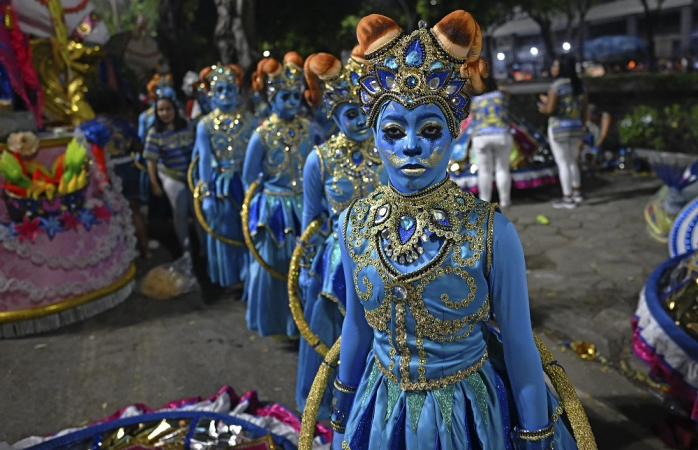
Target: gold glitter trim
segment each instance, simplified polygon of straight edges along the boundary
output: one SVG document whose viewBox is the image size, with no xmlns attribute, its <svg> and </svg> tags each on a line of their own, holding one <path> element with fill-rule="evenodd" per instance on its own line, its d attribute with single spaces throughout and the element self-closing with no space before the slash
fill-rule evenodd
<svg viewBox="0 0 698 450">
<path fill-rule="evenodd" d="M 298 450 L 312 450 L 318 411 L 330 378 L 339 363 L 339 356 L 341 341 L 341 336 L 336 341 L 325 356 L 324 360 L 320 367 L 311 387 L 302 416 L 301 428 L 299 437 Z"/>
<path fill-rule="evenodd" d="M 188 168 L 187 173 L 187 182 L 190 192 L 194 193 L 196 186 L 194 183 L 194 173 L 198 165 L 199 157 L 198 152 L 192 160 Z"/>
<path fill-rule="evenodd" d="M 207 223 L 203 213 L 202 204 L 204 197 L 200 192 L 202 185 L 200 184 L 195 187 L 193 194 L 193 202 L 195 217 L 205 232 L 225 244 L 235 247 L 245 247 L 245 242 L 232 239 L 221 235 L 215 232 Z"/>
<path fill-rule="evenodd" d="M 490 205 L 489 209 L 490 207 L 488 222 L 487 247 L 487 255 L 486 272 L 485 276 L 489 277 L 493 260 L 493 244 L 494 222 L 494 215 L 497 208 L 498 204 L 495 203 Z"/>
<path fill-rule="evenodd" d="M 5 323 L 16 322 L 43 317 L 61 312 L 87 303 L 115 292 L 122 288 L 133 279 L 136 273 L 136 269 L 135 264 L 131 263 L 126 272 L 118 279 L 110 285 L 78 296 L 67 298 L 59 302 L 47 305 L 11 311 L 0 312 L 0 323 Z"/>
<path fill-rule="evenodd" d="M 542 341 L 534 333 L 534 339 L 541 357 L 544 371 L 549 378 L 560 398 L 560 402 L 569 419 L 579 450 L 596 450 L 597 448 L 594 436 L 584 409 L 578 398 L 575 390 L 561 366 L 558 365 L 555 358 Z"/>
<path fill-rule="evenodd" d="M 287 275 L 279 272 L 266 262 L 263 259 L 257 250 L 252 239 L 249 227 L 249 214 L 251 201 L 259 185 L 259 181 L 254 181 L 246 192 L 241 212 L 242 228 L 245 242 L 253 258 L 273 277 L 283 281 L 287 281 Z"/>
<path fill-rule="evenodd" d="M 288 287 L 289 305 L 294 321 L 302 336 L 311 347 L 322 356 L 325 357 L 329 349 L 312 330 L 305 319 L 301 302 L 298 292 L 298 285 L 300 270 L 300 264 L 312 236 L 316 234 L 322 225 L 322 220 L 319 218 L 312 221 L 308 226 L 299 239 L 300 243 L 296 245 L 290 262 L 287 289 Z"/>
<path fill-rule="evenodd" d="M 412 381 L 404 378 L 398 381 L 396 375 L 383 366 L 376 355 L 374 355 L 374 361 L 383 375 L 390 381 L 399 386 L 401 390 L 405 391 L 418 390 L 431 390 L 441 388 L 461 381 L 481 369 L 488 358 L 488 353 L 486 349 L 479 360 L 470 366 L 466 368 L 444 377 L 423 381 Z"/>
</svg>

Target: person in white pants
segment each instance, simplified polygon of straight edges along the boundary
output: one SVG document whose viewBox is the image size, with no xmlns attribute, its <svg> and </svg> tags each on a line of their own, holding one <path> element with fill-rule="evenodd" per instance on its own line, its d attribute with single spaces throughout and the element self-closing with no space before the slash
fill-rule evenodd
<svg viewBox="0 0 698 450">
<path fill-rule="evenodd" d="M 513 142 L 513 138 L 510 132 L 508 113 L 508 100 L 505 94 L 497 88 L 496 83 L 491 76 L 486 83 L 486 93 L 475 97 L 471 101 L 471 110 L 472 120 L 470 126 L 472 130 L 472 149 L 476 156 L 478 168 L 478 184 L 479 198 L 485 201 L 491 202 L 494 171 L 499 197 L 499 203 L 501 207 L 506 208 L 511 204 L 510 196 L 511 186 L 510 158 Z"/>
<path fill-rule="evenodd" d="M 576 61 L 573 55 L 566 54 L 555 60 L 551 67 L 551 74 L 555 79 L 550 88 L 547 96 L 542 96 L 539 105 L 539 112 L 550 115 L 548 126 L 548 136 L 551 149 L 558 168 L 563 198 L 552 203 L 553 208 L 563 208 L 572 209 L 584 200 L 581 193 L 581 177 L 577 160 L 583 136 L 583 123 L 582 118 L 586 116 L 586 111 L 588 100 L 583 84 L 576 71 Z"/>
</svg>

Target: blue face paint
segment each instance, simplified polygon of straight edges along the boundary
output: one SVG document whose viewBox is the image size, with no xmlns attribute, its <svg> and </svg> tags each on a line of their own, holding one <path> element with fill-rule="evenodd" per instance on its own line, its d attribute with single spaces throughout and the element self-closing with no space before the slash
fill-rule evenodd
<svg viewBox="0 0 698 450">
<path fill-rule="evenodd" d="M 292 119 L 298 113 L 301 103 L 301 89 L 295 89 L 293 90 L 278 90 L 270 101 L 270 104 L 273 112 L 283 119 L 288 120 Z"/>
<path fill-rule="evenodd" d="M 448 123 L 442 111 L 434 104 L 425 104 L 410 110 L 398 103 L 389 100 L 383 107 L 377 119 L 374 131 L 376 144 L 383 160 L 391 183 L 402 193 L 411 193 L 421 190 L 441 181 L 446 177 L 453 141 L 448 128 Z"/>
<path fill-rule="evenodd" d="M 342 103 L 335 108 L 332 117 L 342 133 L 350 139 L 359 142 L 364 142 L 372 136 L 371 130 L 367 125 L 367 120 L 365 115 L 359 105 L 354 103 Z"/>
<path fill-rule="evenodd" d="M 225 81 L 217 81 L 212 87 L 209 93 L 210 97 L 211 107 L 220 109 L 221 111 L 226 112 L 233 110 L 237 106 L 238 96 L 238 87 L 233 82 Z"/>
</svg>

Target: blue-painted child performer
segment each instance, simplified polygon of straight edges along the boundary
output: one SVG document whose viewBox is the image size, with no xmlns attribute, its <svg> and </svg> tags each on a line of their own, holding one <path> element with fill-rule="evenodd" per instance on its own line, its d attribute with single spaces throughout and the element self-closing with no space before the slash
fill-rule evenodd
<svg viewBox="0 0 698 450">
<path fill-rule="evenodd" d="M 295 51 L 285 55 L 283 63 L 269 57 L 261 60 L 253 77 L 253 88 L 257 91 L 266 91 L 273 113 L 253 134 L 248 147 L 243 168 L 243 183 L 251 195 L 250 185 L 259 181 L 259 186 L 249 204 L 249 218 L 247 222 L 249 239 L 247 243 L 253 257 L 249 264 L 245 290 L 248 306 L 246 319 L 249 329 L 258 331 L 261 336 L 281 335 L 295 338 L 298 333 L 290 311 L 286 278 L 296 239 L 301 234 L 303 178 L 303 167 L 314 142 L 314 134 L 310 121 L 298 116 L 303 88 L 303 60 Z"/>
<path fill-rule="evenodd" d="M 331 422 L 336 432 L 334 449 L 551 449 L 577 448 L 577 444 L 560 417 L 562 409 L 545 385 L 543 365 L 532 334 L 523 249 L 513 224 L 492 205 L 460 190 L 447 176 L 449 157 L 470 96 L 482 92 L 489 65 L 480 57 L 481 35 L 477 22 L 466 11 L 455 11 L 429 30 L 423 22 L 417 31 L 407 35 L 391 19 L 376 14 L 362 18 L 356 31 L 370 69 L 361 80 L 363 102 L 390 182 L 352 205 L 340 216 L 342 260 L 348 285 L 346 314 L 342 332 L 339 373 L 336 379 Z M 585 448 L 595 448 L 590 431 L 586 436 Z M 492 318 L 498 323 L 499 333 L 485 325 Z M 570 419 L 584 410 L 566 411 Z"/>
<path fill-rule="evenodd" d="M 256 126 L 256 118 L 239 106 L 239 91 L 244 73 L 240 67 L 232 64 L 224 66 L 219 64 L 203 69 L 200 73 L 200 79 L 214 109 L 197 123 L 194 153 L 198 155 L 198 188 L 195 200 L 201 202 L 203 218 L 207 232 L 206 241 L 206 252 L 208 259 L 208 273 L 211 281 L 225 287 L 239 286 L 243 282 L 247 269 L 247 249 L 244 242 L 240 212 L 243 201 L 242 168 L 248 143 Z"/>
<path fill-rule="evenodd" d="M 308 86 L 305 96 L 311 107 L 316 108 L 323 100 L 329 116 L 338 127 L 339 132 L 314 149 L 307 159 L 304 170 L 303 218 L 302 224 L 304 231 L 313 220 L 327 214 L 331 225 L 331 233 L 317 246 L 312 240 L 305 252 L 316 256 L 300 269 L 299 283 L 302 292 L 304 317 L 311 331 L 328 347 L 340 336 L 345 308 L 346 283 L 341 263 L 338 236 L 338 216 L 351 202 L 372 192 L 380 185 L 387 183 L 387 174 L 374 144 L 373 136 L 361 107 L 359 80 L 366 72 L 363 55 L 357 46 L 344 67 L 336 57 L 326 53 L 312 55 L 306 59 L 304 71 Z M 304 408 L 306 399 L 316 373 L 322 361 L 322 356 L 304 339 L 300 344 L 296 397 L 300 411 Z M 321 407 L 319 417 L 328 418 L 331 394 L 328 390 Z M 323 199 L 326 199 L 329 211 L 325 211 Z"/>
</svg>

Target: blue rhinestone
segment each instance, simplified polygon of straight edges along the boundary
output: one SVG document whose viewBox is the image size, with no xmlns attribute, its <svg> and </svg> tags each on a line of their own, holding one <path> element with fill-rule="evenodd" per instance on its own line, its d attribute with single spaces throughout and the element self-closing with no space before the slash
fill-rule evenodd
<svg viewBox="0 0 698 450">
<path fill-rule="evenodd" d="M 418 82 L 417 78 L 413 76 L 409 76 L 405 81 L 405 84 L 410 88 L 414 88 L 417 86 Z"/>
<path fill-rule="evenodd" d="M 398 68 L 398 64 L 395 57 L 394 56 L 390 56 L 386 58 L 384 62 L 386 67 L 387 67 L 394 70 Z"/>
<path fill-rule="evenodd" d="M 415 219 L 409 216 L 402 216 L 400 220 L 400 224 L 405 230 L 409 230 L 413 227 L 415 223 Z"/>
</svg>

